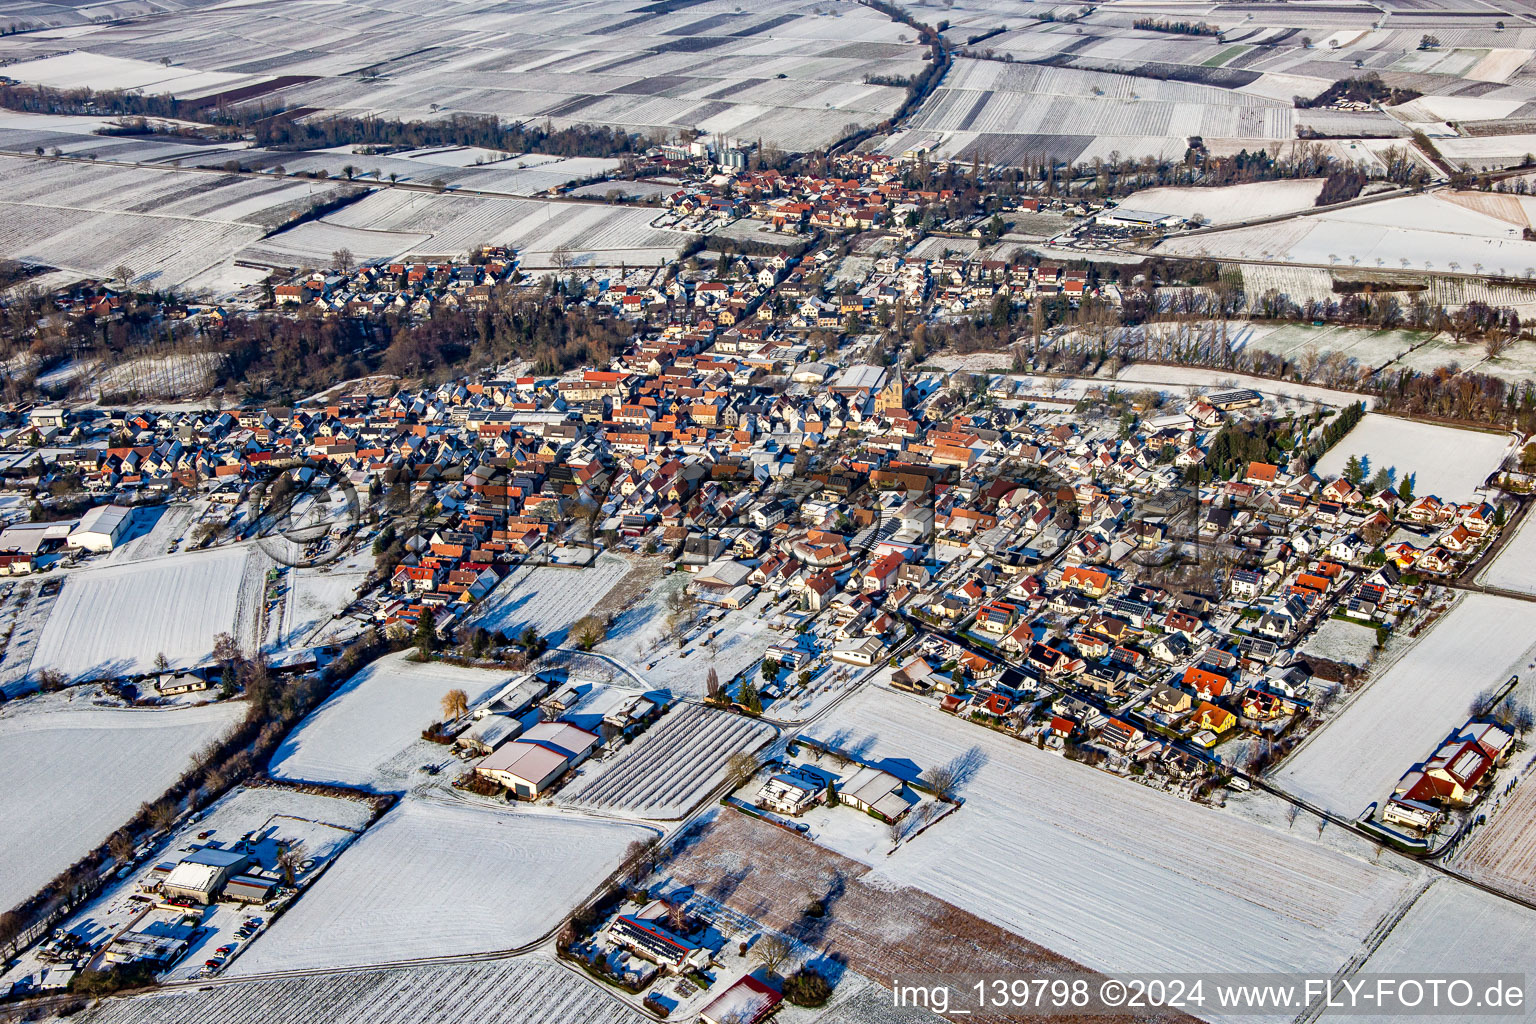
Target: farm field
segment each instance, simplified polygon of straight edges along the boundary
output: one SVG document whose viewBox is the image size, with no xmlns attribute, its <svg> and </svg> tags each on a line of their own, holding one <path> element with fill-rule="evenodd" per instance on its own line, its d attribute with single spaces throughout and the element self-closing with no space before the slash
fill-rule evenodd
<svg viewBox="0 0 1536 1024">
<path fill-rule="evenodd" d="M 31 659 L 31 674 L 53 668 L 73 681 L 153 672 L 157 656 L 163 653 L 173 668 L 191 667 L 208 661 L 216 635 L 228 631 L 247 649 L 252 649 L 262 592 L 265 556 L 253 546 L 243 545 L 172 555 L 135 563 L 82 569 L 67 576 Z"/>
<path fill-rule="evenodd" d="M 1355 816 L 1373 802 L 1384 802 L 1403 773 L 1432 754 L 1436 744 L 1466 720 L 1471 699 L 1483 689 L 1497 689 L 1513 674 L 1521 674 L 1529 691 L 1529 663 L 1536 654 L 1536 603 L 1469 593 L 1343 710 L 1299 747 L 1271 778 L 1276 786 L 1342 815 Z"/>
<path fill-rule="evenodd" d="M 351 562 L 342 562 L 325 566 L 290 569 L 286 575 L 288 590 L 284 600 L 276 645 L 280 650 L 306 646 L 314 633 L 355 600 L 357 589 L 368 576 L 368 569 Z"/>
<path fill-rule="evenodd" d="M 455 256 L 483 243 L 516 247 L 524 269 L 552 267 L 557 248 L 569 250 L 574 265 L 656 265 L 680 251 L 693 235 L 649 226 L 658 213 L 655 209 L 616 207 L 604 204 L 489 198 L 388 189 L 378 191 L 335 213 L 265 239 L 244 251 L 241 258 L 260 263 L 314 265 L 327 259 L 337 246 L 349 246 L 361 259 L 372 260 L 416 256 Z"/>
<path fill-rule="evenodd" d="M 1536 595 L 1536 530 L 1531 524 L 1536 521 L 1536 517 L 1527 514 L 1518 526 L 1514 535 L 1494 559 L 1479 575 L 1478 582 L 1487 586 L 1524 594 Z"/>
<path fill-rule="evenodd" d="M 1407 867 L 1377 866 L 1304 837 L 1155 791 L 945 715 L 933 707 L 884 689 L 866 689 L 817 722 L 810 734 L 906 778 L 935 765 L 955 765 L 965 806 L 873 866 L 885 886 L 914 885 L 1098 971 L 1143 969 L 1224 971 L 1333 970 L 1355 953 L 1378 920 L 1401 898 L 1410 881 Z M 1249 882 L 1260 874 L 1276 883 L 1257 891 Z"/>
<path fill-rule="evenodd" d="M 734 923 L 743 935 L 761 928 L 778 931 L 816 950 L 831 949 L 853 970 L 870 977 L 888 979 L 922 973 L 991 973 L 1003 976 L 1035 975 L 1082 969 L 1070 959 L 918 889 L 893 886 L 862 864 L 746 814 L 722 807 L 659 870 L 669 896 L 714 914 Z M 818 920 L 804 917 L 806 893 L 825 894 L 826 916 Z M 973 1013 L 964 1019 L 984 1024 L 1000 1024 L 1021 1018 L 1013 1015 Z M 873 1019 L 884 1024 L 904 1019 L 881 1015 Z M 841 1023 L 842 1015 L 826 1018 Z"/>
<path fill-rule="evenodd" d="M 423 758 L 399 760 L 432 722 L 441 720 L 441 697 L 455 687 L 466 691 L 471 706 L 507 683 L 511 674 L 437 663 L 421 664 L 408 661 L 408 651 L 385 656 L 359 671 L 285 739 L 273 756 L 269 771 L 276 777 L 384 790 L 405 788 L 403 779 Z M 432 747 L 439 757 L 442 747 Z"/>
<path fill-rule="evenodd" d="M 1274 262 L 1327 266 L 1419 270 L 1481 275 L 1487 273 L 1522 275 L 1528 267 L 1536 269 L 1536 242 L 1522 240 L 1521 225 L 1437 193 L 1405 196 L 1276 223 L 1169 239 L 1158 246 L 1157 253 L 1237 259 L 1260 257 Z"/>
<path fill-rule="evenodd" d="M 1190 82 L 1163 81 L 1098 71 L 961 59 L 910 121 L 910 130 L 894 134 L 883 149 L 898 153 L 924 144 L 942 155 L 969 159 L 973 154 L 1003 165 L 1046 156 L 1073 164 L 1117 152 L 1123 157 L 1181 158 L 1190 137 L 1246 140 L 1250 146 L 1293 138 L 1295 115 L 1290 103 Z"/>
<path fill-rule="evenodd" d="M 351 7 L 346 32 L 336 33 L 334 12 L 262 1 L 251 5 L 151 11 L 137 24 L 94 24 L 59 13 L 75 26 L 68 39 L 20 36 L 11 50 L 25 73 L 41 82 L 83 69 L 93 87 L 122 86 L 189 94 L 242 88 L 250 103 L 280 95 L 285 105 L 332 113 L 425 121 L 456 114 L 493 115 L 506 122 L 607 125 L 664 139 L 687 127 L 804 151 L 846 136 L 846 125 L 870 126 L 897 111 L 905 92 L 900 86 L 868 83 L 866 76 L 906 77 L 921 71 L 924 49 L 908 28 L 856 3 L 795 0 L 765 10 L 717 0 L 661 8 L 619 0 L 596 0 L 577 9 L 506 5 L 477 0 L 447 11 L 421 0 L 392 4 L 371 0 Z M 358 75 L 361 68 L 378 68 L 378 76 Z"/>
<path fill-rule="evenodd" d="M 37 695 L 0 708 L 0 802 L 7 827 L 0 831 L 0 908 L 8 909 L 28 897 L 121 826 L 144 801 L 158 798 L 185 769 L 194 753 L 224 733 L 245 711 L 235 703 L 154 711 L 89 707 L 85 689 L 53 695 Z M 90 770 L 79 770 L 81 755 L 90 758 Z"/>
<path fill-rule="evenodd" d="M 1448 878 L 1437 878 L 1361 967 L 1363 974 L 1412 974 L 1422 976 L 1444 976 L 1473 972 L 1505 972 L 1529 974 L 1532 948 L 1536 948 L 1536 913 Z M 1381 1020 L 1380 1016 L 1352 1015 L 1340 1010 L 1326 1012 L 1322 1019 L 1345 1022 Z M 1459 940 L 1448 946 L 1444 938 L 1453 933 Z"/>
<path fill-rule="evenodd" d="M 367 966 L 421 957 L 517 948 L 549 932 L 619 864 L 629 844 L 652 833 L 641 827 L 516 808 L 427 803 L 407 798 L 357 841 L 271 929 L 229 969 L 232 977 L 299 968 Z"/>
<path fill-rule="evenodd" d="M 1472 879 L 1528 901 L 1536 902 L 1536 786 L 1533 782 L 1531 756 L 1525 752 L 1516 752 L 1509 768 L 1503 769 L 1490 794 L 1478 808 L 1478 815 L 1487 817 L 1487 823 L 1479 826 L 1456 849 L 1449 860 L 1449 866 Z M 1514 789 L 1507 793 L 1502 792 L 1512 775 L 1507 773 L 1520 773 Z"/>
<path fill-rule="evenodd" d="M 0 249 L 10 258 L 29 260 L 86 275 L 110 279 L 120 265 L 128 267 L 141 288 L 180 288 L 211 272 L 266 233 L 316 204 L 339 196 L 346 186 L 156 168 L 99 165 L 83 160 L 0 156 L 0 175 L 8 184 L 0 203 Z"/>
<path fill-rule="evenodd" d="M 307 1020 L 322 1006 L 329 1020 L 367 1021 L 371 1024 L 456 1024 L 468 1020 L 491 1022 L 554 1019 L 571 1024 L 644 1024 L 649 1020 L 583 977 L 538 954 L 518 958 L 465 964 L 419 966 L 389 970 L 363 971 L 268 980 L 260 979 L 125 999 L 103 1000 L 74 1018 L 86 1024 L 262 1024 L 276 1020 Z"/>
<path fill-rule="evenodd" d="M 1240 387 L 1254 388 L 1269 398 L 1292 399 L 1334 407 L 1341 407 L 1363 400 L 1368 410 L 1373 404 L 1373 397 L 1312 385 L 1275 381 L 1212 368 L 1133 364 L 1120 370 L 1114 378 L 1118 382 L 1157 385 L 1180 389 L 1188 387 L 1215 388 Z"/>
<path fill-rule="evenodd" d="M 690 704 L 675 707 L 638 739 L 623 749 L 612 762 L 600 767 L 589 765 L 585 774 L 567 786 L 558 795 L 560 802 L 580 808 L 660 820 L 682 819 L 697 802 L 724 779 L 729 758 L 735 753 L 757 749 L 774 733 L 770 726 L 745 717 Z"/>
<path fill-rule="evenodd" d="M 1370 473 L 1383 468 L 1395 468 L 1397 480 L 1413 474 L 1415 495 L 1434 494 L 1447 501 L 1467 502 L 1480 490 L 1487 476 L 1498 468 L 1510 443 L 1506 435 L 1458 429 L 1370 413 L 1319 460 L 1314 472 L 1323 480 L 1341 475 L 1351 455 L 1369 459 Z"/>
<path fill-rule="evenodd" d="M 629 571 L 630 563 L 621 556 L 604 552 L 588 567 L 565 568 L 534 565 L 515 569 L 487 596 L 472 619 L 472 625 L 514 636 L 532 625 L 555 646 L 563 643 L 571 626 L 588 614 Z"/>
<path fill-rule="evenodd" d="M 1200 214 L 1209 224 L 1218 225 L 1311 209 L 1322 187 L 1322 179 L 1298 179 L 1205 188 L 1182 188 L 1170 187 L 1146 189 L 1131 194 L 1118 201 L 1118 206 L 1127 210 L 1148 211 L 1191 218 Z"/>
</svg>

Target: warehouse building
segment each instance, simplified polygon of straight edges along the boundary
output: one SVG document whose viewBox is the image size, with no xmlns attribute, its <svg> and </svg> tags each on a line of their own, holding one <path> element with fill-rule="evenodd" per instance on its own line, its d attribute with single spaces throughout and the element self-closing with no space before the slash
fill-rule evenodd
<svg viewBox="0 0 1536 1024">
<path fill-rule="evenodd" d="M 205 848 L 196 851 L 181 860 L 169 873 L 162 884 L 162 893 L 168 898 L 183 898 L 206 904 L 215 902 L 228 881 L 243 870 L 249 862 L 248 854 Z"/>
</svg>

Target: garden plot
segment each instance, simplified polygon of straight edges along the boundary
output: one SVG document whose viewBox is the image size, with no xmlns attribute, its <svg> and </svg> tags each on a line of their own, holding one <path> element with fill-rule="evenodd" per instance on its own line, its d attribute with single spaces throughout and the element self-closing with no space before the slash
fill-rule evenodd
<svg viewBox="0 0 1536 1024">
<path fill-rule="evenodd" d="M 1306 641 L 1299 653 L 1359 668 L 1367 666 L 1374 656 L 1377 635 L 1374 628 L 1346 620 L 1329 618 Z"/>
<path fill-rule="evenodd" d="M 1513 674 L 1521 674 L 1530 690 L 1530 663 L 1536 651 L 1536 603 L 1470 593 L 1334 718 L 1308 738 L 1272 777 L 1276 785 L 1338 814 L 1354 817 L 1372 803 L 1386 800 L 1402 774 L 1431 755 L 1439 742 L 1467 719 L 1472 698 L 1484 689 L 1497 689 Z"/>
<path fill-rule="evenodd" d="M 471 707 L 510 681 L 511 674 L 437 663 L 415 663 L 403 652 L 382 657 L 357 673 L 283 741 L 273 756 L 270 771 L 276 777 L 370 788 L 404 788 L 403 782 L 412 765 L 398 763 L 401 754 L 417 742 L 423 729 L 442 719 L 441 700 L 450 689 L 463 689 Z M 444 748 L 434 745 L 431 752 L 440 757 Z"/>
<path fill-rule="evenodd" d="M 229 632 L 248 650 L 254 647 L 266 557 L 253 546 L 233 546 L 164 557 L 122 566 L 106 566 L 73 572 L 66 578 L 31 662 L 31 674 L 52 668 L 74 681 L 153 672 L 158 655 L 164 654 L 173 668 L 191 667 L 208 661 L 217 634 Z"/>
<path fill-rule="evenodd" d="M 582 976 L 540 954 L 515 958 L 463 964 L 422 966 L 246 981 L 164 992 L 138 998 L 102 1000 L 73 1018 L 83 1024 L 265 1024 L 272 1021 L 366 1021 L 370 1024 L 460 1024 L 464 1021 L 507 1022 L 558 1020 L 563 1024 L 647 1024 L 651 1020 Z"/>
<path fill-rule="evenodd" d="M 589 566 L 560 567 L 535 565 L 517 568 L 485 598 L 472 620 L 472 625 L 515 636 L 531 625 L 554 646 L 563 643 L 570 628 L 590 612 L 629 571 L 630 563 L 622 557 L 605 551 Z"/>
<path fill-rule="evenodd" d="M 1376 866 L 1288 831 L 1270 828 L 1159 792 L 945 715 L 931 704 L 881 689 L 866 689 L 815 724 L 812 735 L 906 778 L 935 765 L 956 765 L 965 806 L 874 865 L 873 874 L 893 885 L 914 885 L 1094 969 L 1186 971 L 1332 971 L 1354 955 L 1376 924 L 1404 895 L 1412 879 L 1407 866 Z"/>
<path fill-rule="evenodd" d="M 1119 200 L 1119 207 L 1129 210 L 1148 211 L 1191 219 L 1198 215 L 1211 224 L 1219 225 L 1311 209 L 1322 187 L 1322 179 L 1299 179 L 1206 188 L 1188 188 L 1166 187 L 1141 190 Z"/>
<path fill-rule="evenodd" d="M 671 627 L 664 595 L 687 583 L 676 575 L 654 591 L 651 598 L 618 618 L 605 643 L 597 649 L 627 661 L 646 678 L 676 695 L 703 697 L 709 668 L 713 667 L 724 685 L 738 674 L 755 668 L 770 647 L 785 640 L 790 626 L 773 612 L 775 596 L 761 592 L 745 609 L 733 610 L 718 609 L 699 613 L 679 629 Z"/>
<path fill-rule="evenodd" d="M 1395 926 L 1359 970 L 1366 975 L 1398 974 L 1419 977 L 1448 977 L 1471 973 L 1516 973 L 1527 976 L 1531 969 L 1531 950 L 1536 947 L 1536 912 L 1448 878 L 1437 878 Z M 1325 1011 L 1323 1019 L 1334 1021 L 1380 1022 L 1382 1015 L 1353 1015 L 1343 1010 Z M 1528 1007 L 1515 1018 L 1529 1019 Z M 1423 1019 L 1452 1019 L 1448 1014 Z M 1474 1015 L 1456 1017 L 1461 1020 L 1479 1019 Z"/>
<path fill-rule="evenodd" d="M 408 798 L 354 844 L 230 971 L 233 977 L 277 970 L 365 966 L 415 958 L 518 948 L 548 933 L 619 865 L 629 844 L 653 834 L 638 826 L 519 809 L 425 803 Z"/>
<path fill-rule="evenodd" d="M 1340 476 L 1351 456 L 1369 460 L 1370 473 L 1382 468 L 1395 468 L 1397 480 L 1413 474 L 1415 495 L 1433 494 L 1447 501 L 1466 502 L 1481 490 L 1488 475 L 1498 469 L 1510 443 L 1504 435 L 1459 429 L 1370 413 L 1320 459 L 1314 472 L 1324 480 Z"/>
<path fill-rule="evenodd" d="M 690 704 L 676 707 L 608 764 L 587 766 L 584 774 L 561 791 L 558 800 L 576 807 L 661 820 L 682 819 L 698 801 L 723 781 L 731 755 L 758 748 L 774 734 L 771 726 L 745 717 Z"/>
<path fill-rule="evenodd" d="M 1490 587 L 1525 594 L 1536 595 L 1536 529 L 1531 526 L 1536 518 L 1528 514 L 1522 521 L 1514 535 L 1489 565 L 1479 574 L 1478 583 Z"/>
<path fill-rule="evenodd" d="M 238 703 L 166 710 L 132 710 L 91 707 L 84 689 L 14 701 L 0 711 L 0 804 L 7 827 L 0 831 L 0 908 L 8 909 L 31 895 L 129 819 L 142 802 L 156 800 L 187 768 L 192 755 L 225 732 L 245 711 Z"/>
</svg>

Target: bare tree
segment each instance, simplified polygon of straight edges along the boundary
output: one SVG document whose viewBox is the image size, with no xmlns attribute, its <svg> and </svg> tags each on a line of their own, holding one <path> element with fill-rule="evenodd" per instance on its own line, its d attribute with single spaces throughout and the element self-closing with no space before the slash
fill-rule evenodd
<svg viewBox="0 0 1536 1024">
<path fill-rule="evenodd" d="M 120 865 L 125 864 L 132 859 L 135 846 L 129 833 L 125 830 L 119 829 L 108 838 L 108 850 L 116 862 Z"/>
<path fill-rule="evenodd" d="M 754 944 L 751 950 L 751 959 L 759 964 L 771 974 L 778 975 L 791 956 L 791 949 L 785 940 L 775 935 L 765 935 Z"/>
<path fill-rule="evenodd" d="M 1286 816 L 1288 828 L 1293 827 L 1296 822 L 1302 813 L 1302 809 L 1299 804 L 1289 803 L 1286 809 Z"/>
<path fill-rule="evenodd" d="M 162 831 L 167 831 L 175 822 L 180 812 L 173 801 L 167 798 L 160 801 L 151 806 L 149 810 L 149 819 L 156 828 Z"/>
<path fill-rule="evenodd" d="M 119 282 L 121 288 L 126 290 L 132 279 L 136 276 L 134 271 L 128 266 L 124 264 L 119 264 L 113 271 L 113 278 Z"/>
<path fill-rule="evenodd" d="M 294 885 L 297 874 L 307 857 L 306 847 L 302 841 L 295 841 L 282 849 L 277 858 L 277 864 L 286 882 L 290 886 Z"/>
<path fill-rule="evenodd" d="M 952 799 L 958 782 L 956 772 L 949 765 L 931 767 L 921 775 L 921 779 L 940 797 L 947 800 Z"/>
<path fill-rule="evenodd" d="M 354 264 L 354 255 L 350 249 L 343 247 L 332 252 L 332 266 L 341 273 L 345 274 L 350 272 Z"/>
<path fill-rule="evenodd" d="M 607 637 L 607 625 L 600 616 L 588 615 L 579 620 L 572 629 L 572 635 L 580 649 L 584 651 L 590 651 Z"/>
<path fill-rule="evenodd" d="M 171 665 L 166 654 L 162 651 L 157 654 L 154 661 L 154 668 L 157 673 L 166 673 Z"/>
<path fill-rule="evenodd" d="M 726 769 L 727 777 L 733 789 L 743 786 L 755 775 L 758 769 L 757 759 L 751 754 L 746 752 L 739 752 L 734 754 L 728 759 Z"/>
<path fill-rule="evenodd" d="M 462 689 L 456 688 L 445 693 L 441 699 L 441 704 L 444 717 L 450 721 L 456 721 L 463 717 L 468 711 L 468 698 L 466 692 Z"/>
</svg>

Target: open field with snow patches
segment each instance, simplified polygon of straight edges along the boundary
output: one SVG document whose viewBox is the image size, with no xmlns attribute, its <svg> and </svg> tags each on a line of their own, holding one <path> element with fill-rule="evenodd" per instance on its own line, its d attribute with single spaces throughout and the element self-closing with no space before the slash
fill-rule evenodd
<svg viewBox="0 0 1536 1024">
<path fill-rule="evenodd" d="M 1299 653 L 1362 668 L 1369 663 L 1377 638 L 1375 630 L 1369 626 L 1340 619 L 1327 619 L 1309 638 Z"/>
<path fill-rule="evenodd" d="M 569 628 L 590 612 L 629 571 L 631 563 L 617 555 L 602 553 L 591 566 L 567 568 L 537 565 L 515 569 L 488 595 L 473 618 L 472 625 L 514 636 L 532 625 L 555 646 L 563 643 Z"/>
<path fill-rule="evenodd" d="M 271 929 L 230 969 L 233 976 L 299 968 L 361 966 L 421 957 L 518 948 L 549 932 L 619 864 L 628 845 L 652 833 L 637 826 L 520 809 L 420 802 L 407 798 L 357 841 Z"/>
<path fill-rule="evenodd" d="M 552 267 L 554 252 L 562 247 L 570 251 L 574 265 L 655 265 L 676 255 L 693 235 L 649 226 L 658 213 L 653 209 L 617 207 L 602 204 L 490 198 L 384 189 L 330 215 L 250 245 L 241 258 L 261 263 L 315 265 L 328 259 L 337 246 L 349 246 L 361 259 L 374 260 L 410 256 L 456 256 L 482 243 L 515 247 L 525 269 Z"/>
<path fill-rule="evenodd" d="M 1436 745 L 1467 719 L 1470 700 L 1483 689 L 1497 689 L 1513 674 L 1520 674 L 1531 690 L 1529 664 L 1536 649 L 1536 603 L 1479 594 L 1468 594 L 1343 710 L 1313 735 L 1270 777 L 1276 786 L 1342 815 L 1356 816 L 1372 802 L 1384 802 L 1403 773 L 1432 754 Z"/>
<path fill-rule="evenodd" d="M 1487 567 L 1480 574 L 1477 581 L 1486 586 L 1524 594 L 1536 595 L 1536 527 L 1531 526 L 1536 518 L 1527 514 L 1517 528 L 1515 534 Z"/>
<path fill-rule="evenodd" d="M 875 874 L 892 885 L 914 885 L 1096 970 L 1241 971 L 1333 970 L 1354 954 L 1381 917 L 1401 898 L 1411 879 L 1404 869 L 1379 867 L 1306 838 L 1155 791 L 945 715 L 934 707 L 886 690 L 864 690 L 819 721 L 809 733 L 845 749 L 861 748 L 870 762 L 907 777 L 929 766 L 959 764 L 965 806 L 873 866 Z"/>
<path fill-rule="evenodd" d="M 347 186 L 155 168 L 96 165 L 86 161 L 0 156 L 0 176 L 8 183 L 0 202 L 0 251 L 10 258 L 23 259 L 101 278 L 112 278 L 118 266 L 128 266 L 140 288 L 187 287 L 269 231 L 318 203 L 340 196 Z"/>
<path fill-rule="evenodd" d="M 78 74 L 82 84 L 211 97 L 222 90 L 244 89 L 250 105 L 280 97 L 283 104 L 334 113 L 426 121 L 461 114 L 493 115 L 505 121 L 599 124 L 662 137 L 690 127 L 801 151 L 821 147 L 845 135 L 847 125 L 869 126 L 896 112 L 905 95 L 901 86 L 867 83 L 866 76 L 906 77 L 921 72 L 924 50 L 911 29 L 854 2 L 795 0 L 766 9 L 716 0 L 673 6 L 625 0 L 595 0 L 575 8 L 478 0 L 447 10 L 422 0 L 388 4 L 371 0 L 348 6 L 342 32 L 334 8 L 305 8 L 265 0 L 237 7 L 182 9 L 133 24 L 81 25 L 66 39 L 22 35 L 7 41 L 26 75 L 40 82 Z"/>
<path fill-rule="evenodd" d="M 74 1018 L 88 1024 L 263 1024 L 276 1020 L 310 1020 L 321 1006 L 328 1020 L 366 1021 L 370 1024 L 457 1024 L 468 1020 L 494 1022 L 548 1019 L 575 1024 L 644 1024 L 649 1020 L 580 975 L 541 955 L 485 962 L 331 974 L 271 980 L 256 980 L 157 994 L 139 998 L 102 1001 Z"/>
<path fill-rule="evenodd" d="M 98 708 L 85 705 L 85 690 L 37 696 L 6 705 L 0 715 L 0 814 L 7 826 L 0 830 L 0 909 L 8 909 L 31 895 L 127 821 L 142 802 L 158 798 L 185 769 L 194 753 L 228 729 L 245 712 L 242 704 L 224 704 L 156 711 Z"/>
<path fill-rule="evenodd" d="M 1238 260 L 1253 258 L 1326 267 L 1434 271 L 1440 273 L 1523 275 L 1527 268 L 1536 268 L 1536 242 L 1522 240 L 1523 224 L 1455 201 L 1449 193 L 1404 196 L 1275 223 L 1168 239 L 1155 250 L 1166 255 L 1207 256 Z"/>
<path fill-rule="evenodd" d="M 259 549 L 248 545 L 172 555 L 127 565 L 82 569 L 67 576 L 31 660 L 31 674 L 50 667 L 75 680 L 153 672 L 157 656 L 163 652 L 173 668 L 190 667 L 208 661 L 216 634 L 230 632 L 247 650 L 253 647 L 267 559 Z"/>
<path fill-rule="evenodd" d="M 562 789 L 557 800 L 571 806 L 665 821 L 684 817 L 699 800 L 724 780 L 728 761 L 734 753 L 756 749 L 773 735 L 771 727 L 748 718 L 690 704 L 676 707 L 605 765 L 585 765 L 585 774 Z"/>
<path fill-rule="evenodd" d="M 404 788 L 405 775 L 424 759 L 417 758 L 409 764 L 396 763 L 400 755 L 419 740 L 421 731 L 442 718 L 441 699 L 451 689 L 464 689 L 472 706 L 505 684 L 512 674 L 460 667 L 441 663 L 417 664 L 404 652 L 383 657 L 359 671 L 285 739 L 273 756 L 270 771 L 276 777 L 384 790 Z"/>
<path fill-rule="evenodd" d="M 1118 206 L 1128 210 L 1147 211 L 1193 219 L 1197 214 L 1214 226 L 1310 209 L 1322 188 L 1322 179 L 1299 179 L 1204 188 L 1160 187 L 1138 191 L 1119 200 Z"/>
<path fill-rule="evenodd" d="M 1450 879 L 1437 878 L 1359 969 L 1364 975 L 1401 974 L 1440 977 L 1476 972 L 1509 972 L 1530 975 L 1532 950 L 1536 948 L 1536 912 Z M 1382 1016 L 1351 1015 L 1343 1010 L 1325 1011 L 1322 1020 L 1346 1022 L 1381 1021 Z M 1531 1019 L 1529 1005 L 1507 1019 Z M 1470 1016 L 1441 1015 L 1438 1019 L 1479 1020 Z"/>
<path fill-rule="evenodd" d="M 1370 474 L 1382 468 L 1395 468 L 1397 481 L 1412 473 L 1416 495 L 1434 494 L 1447 501 L 1464 502 L 1471 500 L 1489 474 L 1497 470 L 1510 443 L 1507 435 L 1453 428 L 1370 413 L 1319 460 L 1314 472 L 1325 480 L 1341 475 L 1350 456 L 1369 458 Z"/>
</svg>

